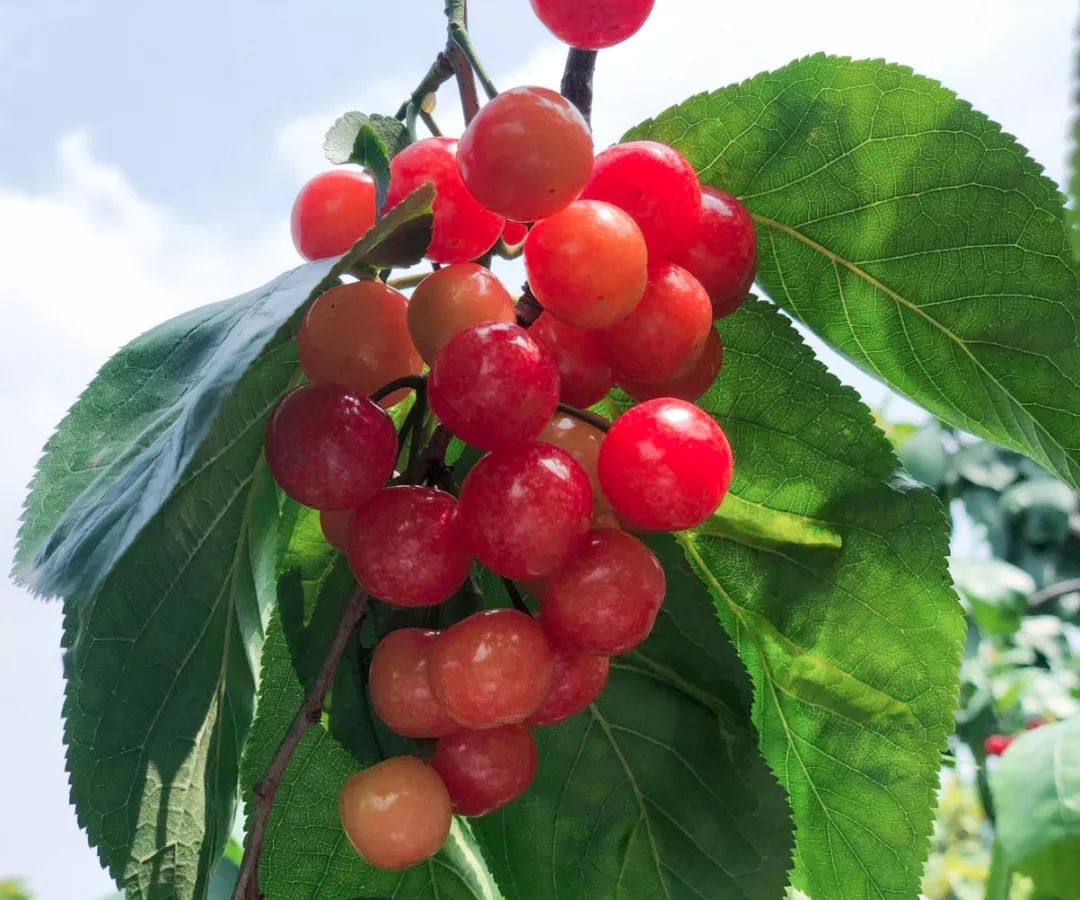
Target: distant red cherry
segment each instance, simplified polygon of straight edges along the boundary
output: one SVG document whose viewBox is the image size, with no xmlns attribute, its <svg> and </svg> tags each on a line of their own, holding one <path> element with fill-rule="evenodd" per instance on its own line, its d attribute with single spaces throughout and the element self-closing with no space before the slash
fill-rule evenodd
<svg viewBox="0 0 1080 900">
<path fill-rule="evenodd" d="M 1014 740 L 1012 736 L 994 734 L 987 737 L 984 742 L 984 747 L 985 753 L 989 756 L 999 756 L 1005 752 Z"/>
<path fill-rule="evenodd" d="M 559 376 L 559 399 L 566 404 L 581 408 L 587 408 L 606 396 L 613 386 L 614 378 L 611 367 L 602 355 L 599 332 L 577 328 L 561 321 L 545 311 L 533 323 L 529 329 L 529 335 L 548 350 L 557 365 Z"/>
<path fill-rule="evenodd" d="M 462 730 L 442 738 L 437 742 L 431 765 L 442 779 L 450 796 L 453 810 L 459 815 L 474 816 L 484 815 L 507 804 L 525 791 L 535 776 L 538 758 L 536 744 L 530 729 L 522 725 L 508 725 L 481 731 Z"/>
<path fill-rule="evenodd" d="M 512 246 L 519 244 L 524 240 L 528 233 L 528 229 L 526 224 L 512 221 L 507 221 L 502 232 L 502 238 L 507 245 Z"/>
<path fill-rule="evenodd" d="M 581 712 L 599 696 L 607 682 L 610 665 L 610 658 L 555 645 L 555 668 L 551 689 L 541 708 L 529 718 L 528 724 L 539 726 L 549 726 L 565 720 Z"/>
<path fill-rule="evenodd" d="M 344 169 L 325 172 L 315 176 L 302 187 L 294 202 L 291 217 L 291 229 L 294 246 L 305 259 L 314 260 L 332 257 L 345 253 L 374 224 L 376 217 L 376 195 L 373 179 L 364 172 Z"/>
<path fill-rule="evenodd" d="M 581 49 L 600 49 L 612 46 L 626 40 L 640 29 L 653 9 L 655 0 L 531 0 L 534 12 L 547 28 L 563 42 Z"/>
<path fill-rule="evenodd" d="M 414 628 L 407 628 L 390 632 L 379 641 L 372 655 L 369 671 L 368 687 L 369 697 L 376 713 L 392 732 L 411 738 L 433 738 L 448 734 L 459 728 L 435 698 L 428 675 L 428 659 L 431 647 L 440 632 Z"/>
<path fill-rule="evenodd" d="M 1042 718 L 1032 718 L 1027 721 L 1024 726 L 1025 730 L 1034 730 L 1048 724 L 1046 719 Z"/>
</svg>

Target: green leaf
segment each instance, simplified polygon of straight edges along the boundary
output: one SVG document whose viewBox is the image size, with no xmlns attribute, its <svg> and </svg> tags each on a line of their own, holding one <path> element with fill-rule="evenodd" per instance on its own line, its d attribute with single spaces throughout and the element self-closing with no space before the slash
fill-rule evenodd
<svg viewBox="0 0 1080 900">
<path fill-rule="evenodd" d="M 1008 749 L 991 775 L 996 815 L 996 835 L 1006 867 L 1029 875 L 1042 892 L 1062 898 L 1080 898 L 1080 752 L 1080 715 L 1022 734 Z"/>
<path fill-rule="evenodd" d="M 710 593 L 755 686 L 754 715 L 764 755 L 789 794 L 797 830 L 793 884 L 817 900 L 894 894 L 914 897 L 928 849 L 940 757 L 952 727 L 964 623 L 947 571 L 948 523 L 936 495 L 901 472 L 892 448 L 852 389 L 842 386 L 813 356 L 788 321 L 771 305 L 753 299 L 719 325 L 725 346 L 725 371 L 699 403 L 724 426 L 736 456 L 732 493 L 743 500 L 815 520 L 841 535 L 841 548 L 782 545 L 682 534 L 685 552 Z"/>
<path fill-rule="evenodd" d="M 705 181 L 734 192 L 749 206 L 758 228 L 760 268 L 758 281 L 776 301 L 861 367 L 951 424 L 1027 454 L 1076 486 L 1080 486 L 1080 292 L 1059 191 L 1012 137 L 939 84 L 897 65 L 816 55 L 711 94 L 699 95 L 632 130 L 626 137 L 659 139 L 683 151 Z"/>
<path fill-rule="evenodd" d="M 1074 58 L 1074 107 L 1073 111 L 1071 167 L 1069 190 L 1071 204 L 1068 213 L 1068 221 L 1074 256 L 1078 260 L 1080 260 L 1080 210 L 1077 205 L 1080 195 L 1080 42 L 1077 42 Z"/>
<path fill-rule="evenodd" d="M 408 133 L 404 125 L 396 119 L 379 115 L 369 116 L 353 110 L 342 115 L 331 127 L 327 133 L 323 146 L 327 159 L 334 164 L 358 164 L 367 168 L 375 179 L 377 194 L 377 209 L 382 211 L 388 190 L 390 177 L 389 160 L 409 143 Z"/>
</svg>

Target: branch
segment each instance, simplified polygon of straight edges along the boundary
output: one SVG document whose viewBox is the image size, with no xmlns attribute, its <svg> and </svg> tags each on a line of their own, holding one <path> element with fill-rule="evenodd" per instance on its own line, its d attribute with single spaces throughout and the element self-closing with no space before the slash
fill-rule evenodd
<svg viewBox="0 0 1080 900">
<path fill-rule="evenodd" d="M 1070 579 L 1043 588 L 1030 595 L 1028 602 L 1029 607 L 1038 606 L 1072 593 L 1080 592 L 1080 579 Z"/>
<path fill-rule="evenodd" d="M 568 53 L 560 88 L 562 95 L 576 106 L 587 122 L 591 124 L 591 114 L 593 95 L 593 78 L 597 54 L 597 50 L 583 50 L 571 48 Z"/>
<path fill-rule="evenodd" d="M 410 103 L 418 110 L 422 109 L 424 100 L 428 95 L 437 91 L 439 87 L 454 75 L 454 69 L 448 56 L 445 51 L 440 51 L 434 62 L 417 87 L 397 111 L 396 118 L 404 121 Z"/>
</svg>

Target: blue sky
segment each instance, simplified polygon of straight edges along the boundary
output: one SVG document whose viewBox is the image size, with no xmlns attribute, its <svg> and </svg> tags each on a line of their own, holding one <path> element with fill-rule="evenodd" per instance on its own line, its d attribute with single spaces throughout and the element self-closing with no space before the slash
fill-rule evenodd
<svg viewBox="0 0 1080 900">
<path fill-rule="evenodd" d="M 293 195 L 304 179 L 322 167 L 321 134 L 344 109 L 391 112 L 426 69 L 442 40 L 441 0 L 335 0 L 138 3 L 122 0 L 0 0 L 0 301 L 6 338 L 0 364 L 0 420 L 8 423 L 0 449 L 0 544 L 8 555 L 24 488 L 45 437 L 102 361 L 128 339 L 163 318 L 259 284 L 296 262 L 288 237 L 287 216 Z M 911 0 L 902 6 L 830 0 L 810 4 L 784 0 L 657 0 L 656 13 L 638 37 L 602 56 L 597 75 L 596 144 L 611 143 L 626 127 L 697 91 L 713 89 L 817 50 L 903 62 L 942 81 L 1015 134 L 1060 182 L 1065 175 L 1076 8 L 1074 0 Z M 0 876 L 23 875 L 42 900 L 93 900 L 111 889 L 67 806 L 60 717 L 59 611 L 0 581 Z M 535 22 L 526 0 L 471 0 L 473 34 L 497 84 L 557 84 L 564 50 Z M 874 384 L 831 356 L 827 361 L 874 404 L 885 395 Z M 460 123 L 448 89 L 436 114 L 445 128 Z"/>
</svg>

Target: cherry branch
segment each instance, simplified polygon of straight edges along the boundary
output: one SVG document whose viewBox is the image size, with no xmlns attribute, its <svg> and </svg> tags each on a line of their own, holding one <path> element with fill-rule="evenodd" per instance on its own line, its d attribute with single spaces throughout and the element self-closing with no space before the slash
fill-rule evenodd
<svg viewBox="0 0 1080 900">
<path fill-rule="evenodd" d="M 593 95 L 593 79 L 597 55 L 597 50 L 583 50 L 571 48 L 568 53 L 560 88 L 562 95 L 577 107 L 587 122 L 591 124 L 591 114 Z"/>
</svg>

